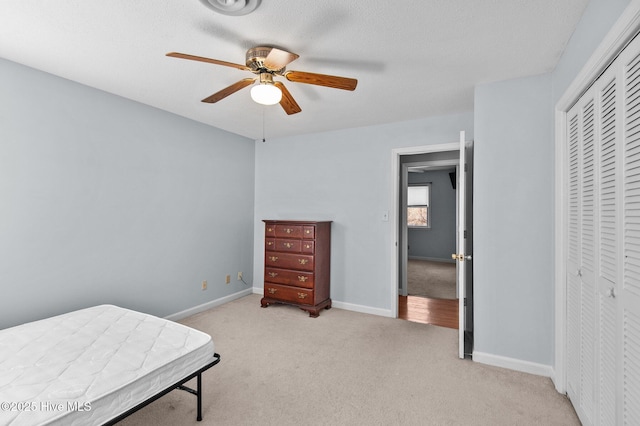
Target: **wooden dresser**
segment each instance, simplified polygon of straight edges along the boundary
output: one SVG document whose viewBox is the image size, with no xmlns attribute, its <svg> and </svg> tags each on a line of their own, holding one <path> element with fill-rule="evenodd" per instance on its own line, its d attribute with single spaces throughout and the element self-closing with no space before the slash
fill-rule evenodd
<svg viewBox="0 0 640 426">
<path fill-rule="evenodd" d="M 283 303 L 297 306 L 301 309 L 308 311 L 311 317 L 318 317 L 321 309 L 331 309 L 330 288 L 330 265 L 331 221 L 299 221 L 265 220 L 265 257 L 264 280 L 264 296 L 261 300 L 261 306 L 266 307 L 272 303 Z"/>
</svg>

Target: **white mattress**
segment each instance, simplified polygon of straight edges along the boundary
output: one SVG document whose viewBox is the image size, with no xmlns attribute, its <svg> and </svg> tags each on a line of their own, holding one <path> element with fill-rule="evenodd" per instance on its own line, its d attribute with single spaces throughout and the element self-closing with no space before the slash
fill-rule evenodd
<svg viewBox="0 0 640 426">
<path fill-rule="evenodd" d="M 0 425 L 97 425 L 102 424 L 179 381 L 213 360 L 214 347 L 210 335 L 174 322 L 110 305 L 102 305 L 14 327 L 0 331 Z"/>
</svg>

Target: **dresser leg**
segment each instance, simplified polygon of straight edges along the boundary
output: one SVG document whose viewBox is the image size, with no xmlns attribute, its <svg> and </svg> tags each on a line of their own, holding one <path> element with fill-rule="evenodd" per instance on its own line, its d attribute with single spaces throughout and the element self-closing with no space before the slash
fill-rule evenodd
<svg viewBox="0 0 640 426">
<path fill-rule="evenodd" d="M 300 306 L 300 309 L 304 310 L 309 312 L 309 316 L 313 318 L 317 318 L 319 315 L 321 310 L 324 309 L 330 309 L 331 307 L 331 299 L 328 299 L 323 302 L 314 306 Z"/>
<path fill-rule="evenodd" d="M 317 309 L 307 309 L 309 308 L 305 309 L 309 312 L 309 316 L 313 318 L 315 318 L 319 317 L 319 310 Z"/>
</svg>

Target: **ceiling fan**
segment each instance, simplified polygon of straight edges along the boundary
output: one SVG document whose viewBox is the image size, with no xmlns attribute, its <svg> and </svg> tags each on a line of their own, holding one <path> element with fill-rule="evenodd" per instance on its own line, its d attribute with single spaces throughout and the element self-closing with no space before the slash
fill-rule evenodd
<svg viewBox="0 0 640 426">
<path fill-rule="evenodd" d="M 166 53 L 166 56 L 210 63 L 252 72 L 259 76 L 255 78 L 245 78 L 225 88 L 202 100 L 206 103 L 215 103 L 236 92 L 258 81 L 251 91 L 252 100 L 265 105 L 280 104 L 286 113 L 292 115 L 302 110 L 282 82 L 274 80 L 274 76 L 281 76 L 292 82 L 310 84 L 352 91 L 356 89 L 357 79 L 299 71 L 286 71 L 286 66 L 300 56 L 274 47 L 259 46 L 251 48 L 246 53 L 246 65 L 239 64 L 198 56 L 175 52 Z"/>
</svg>

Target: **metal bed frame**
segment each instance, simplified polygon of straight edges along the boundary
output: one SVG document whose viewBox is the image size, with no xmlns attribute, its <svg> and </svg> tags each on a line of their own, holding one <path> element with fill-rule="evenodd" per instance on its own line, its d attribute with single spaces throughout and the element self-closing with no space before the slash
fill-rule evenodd
<svg viewBox="0 0 640 426">
<path fill-rule="evenodd" d="M 197 421 L 202 421 L 202 382 L 201 377 L 202 373 L 220 362 L 220 355 L 217 353 L 213 353 L 214 361 L 211 362 L 178 382 L 168 387 L 162 391 L 135 406 L 114 418 L 105 423 L 103 426 L 110 426 L 115 424 L 137 411 L 165 395 L 175 389 L 183 390 L 197 396 Z M 197 389 L 195 390 L 183 385 L 188 381 L 195 377 L 197 377 Z"/>
</svg>

